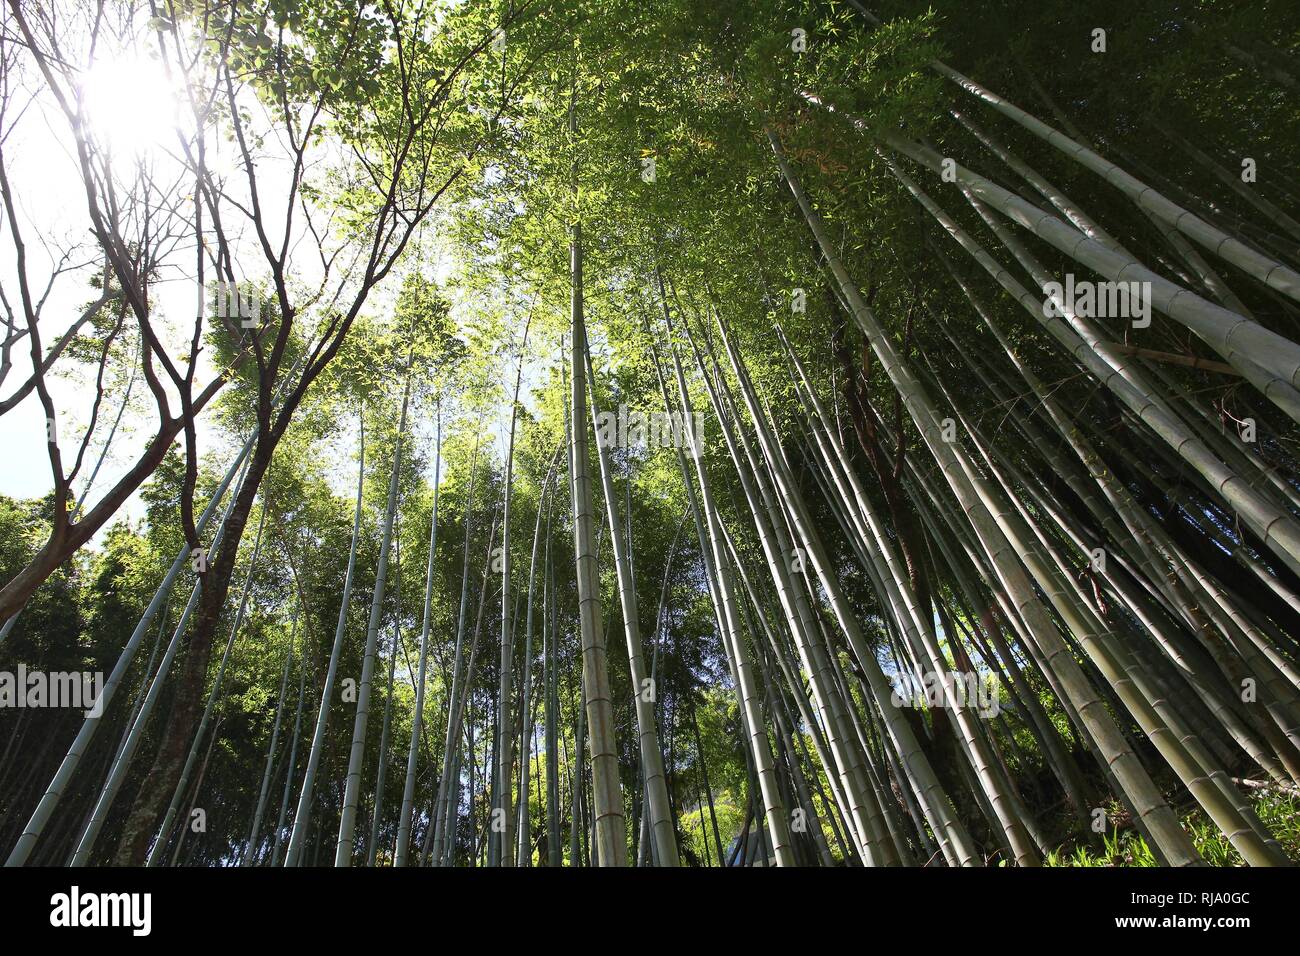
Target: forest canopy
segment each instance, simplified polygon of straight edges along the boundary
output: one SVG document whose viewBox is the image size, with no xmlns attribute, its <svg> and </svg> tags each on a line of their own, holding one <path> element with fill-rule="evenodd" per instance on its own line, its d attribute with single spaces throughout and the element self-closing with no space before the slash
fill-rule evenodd
<svg viewBox="0 0 1300 956">
<path fill-rule="evenodd" d="M 659 0 L 628 5 L 597 0 L 168 0 L 7 0 L 0 23 L 0 562 L 0 853 L 10 866 L 1284 866 L 1300 861 L 1300 423 L 1300 7 L 1274 0 L 922 3 L 911 0 Z"/>
</svg>

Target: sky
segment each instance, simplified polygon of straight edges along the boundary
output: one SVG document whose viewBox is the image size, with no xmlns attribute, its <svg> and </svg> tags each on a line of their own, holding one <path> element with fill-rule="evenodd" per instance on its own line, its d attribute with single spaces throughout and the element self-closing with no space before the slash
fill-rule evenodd
<svg viewBox="0 0 1300 956">
<path fill-rule="evenodd" d="M 86 265 L 55 277 L 40 316 L 41 345 L 47 351 L 98 293 L 88 284 L 100 268 L 67 120 L 48 98 L 38 97 L 16 123 L 4 151 L 27 255 L 29 280 L 36 295 L 44 291 L 55 265 L 70 251 L 70 261 Z M 151 156 L 169 123 L 157 85 L 157 71 L 126 60 L 113 69 L 94 69 L 86 88 L 87 107 L 113 133 L 105 137 L 122 156 L 124 169 L 138 160 L 167 167 L 165 159 Z M 45 442 L 45 413 L 34 392 L 0 420 L 0 493 L 26 499 L 47 493 L 53 485 Z M 93 371 L 61 361 L 47 380 L 57 412 L 57 431 L 65 459 L 73 454 L 90 412 L 87 397 L 94 387 Z M 89 498 L 112 486 L 144 444 L 150 419 L 140 414 L 151 406 L 141 378 L 132 390 L 132 404 L 114 438 Z M 175 328 L 194 314 L 199 291 L 193 279 L 174 269 L 166 271 L 154 291 L 157 310 Z M 117 413 L 124 386 L 110 393 L 74 491 L 81 495 Z M 23 328 L 12 231 L 7 222 L 0 236 L 0 282 Z M 28 378 L 32 365 L 27 337 L 14 346 L 10 373 L 0 388 L 0 395 L 8 395 Z M 138 517 L 142 509 L 134 497 L 124 509 L 128 517 Z M 211 446 L 207 427 L 200 423 L 200 441 Z"/>
<path fill-rule="evenodd" d="M 9 110 L 4 153 L 28 258 L 27 275 L 37 297 L 44 289 L 54 266 L 70 249 L 84 266 L 56 277 L 41 312 L 40 332 L 45 351 L 72 324 L 97 293 L 89 283 L 100 267 L 69 123 L 50 95 L 28 75 L 26 85 Z M 141 166 L 149 169 L 168 198 L 181 200 L 181 215 L 192 216 L 192 197 L 185 193 L 176 158 L 176 125 L 185 108 L 176 84 L 150 52 L 127 49 L 112 55 L 102 50 L 82 76 L 81 93 L 93 135 L 113 152 L 113 169 L 121 184 L 130 183 Z M 0 420 L 0 493 L 20 499 L 41 496 L 52 488 L 44 411 L 35 392 Z M 173 356 L 187 352 L 193 317 L 203 296 L 194 276 L 193 234 L 184 236 L 151 285 L 155 318 L 171 336 L 166 341 Z M 131 464 L 152 433 L 157 412 L 142 378 L 137 377 L 127 411 L 88 498 L 93 503 Z M 94 370 L 61 361 L 47 380 L 57 411 L 57 429 L 65 460 L 72 457 L 89 416 Z M 120 406 L 126 378 L 108 396 L 73 494 L 82 494 Z M 274 136 L 258 167 L 262 204 L 268 210 L 283 209 L 287 164 L 273 156 Z M 22 329 L 14 237 L 7 221 L 0 233 L 0 283 Z M 233 193 L 246 186 L 233 161 L 234 146 L 210 136 L 207 153 L 218 175 L 225 173 Z M 26 337 L 12 349 L 13 366 L 0 387 L 0 396 L 7 396 L 28 378 L 32 365 Z M 220 468 L 235 450 L 203 414 L 197 423 L 200 453 L 218 452 Z M 266 268 L 248 225 L 227 221 L 228 230 L 240 232 L 246 255 L 235 254 L 238 262 Z M 314 249 L 294 248 L 289 273 L 309 282 Z M 382 315 L 393 290 L 382 288 L 373 293 L 370 308 Z M 143 512 L 136 494 L 118 515 L 137 520 Z M 435 281 L 444 281 L 451 264 L 441 257 L 432 265 Z M 213 368 L 201 358 L 196 379 L 201 386 L 212 379 Z M 340 489 L 348 484 L 345 450 L 341 455 Z M 272 242 L 279 242 L 270 215 Z"/>
</svg>

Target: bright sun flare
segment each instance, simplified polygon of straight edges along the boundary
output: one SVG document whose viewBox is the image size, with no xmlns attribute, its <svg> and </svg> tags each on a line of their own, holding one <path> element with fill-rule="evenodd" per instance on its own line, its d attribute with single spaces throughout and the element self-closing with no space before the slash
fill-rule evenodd
<svg viewBox="0 0 1300 956">
<path fill-rule="evenodd" d="M 178 95 L 175 86 L 159 61 L 128 55 L 122 57 L 100 59 L 83 76 L 82 93 L 86 114 L 97 135 L 119 150 L 143 152 L 174 141 Z"/>
</svg>

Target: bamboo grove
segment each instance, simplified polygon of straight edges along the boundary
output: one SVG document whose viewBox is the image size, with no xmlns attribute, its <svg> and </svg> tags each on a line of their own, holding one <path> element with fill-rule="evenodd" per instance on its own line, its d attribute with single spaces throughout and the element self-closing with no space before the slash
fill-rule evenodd
<svg viewBox="0 0 1300 956">
<path fill-rule="evenodd" d="M 0 37 L 3 352 L 0 413 L 19 435 L 0 503 L 0 844 L 8 866 L 1285 866 L 1300 859 L 1300 212 L 1293 159 L 1300 144 L 1300 11 L 1280 2 L 940 3 L 882 0 L 404 2 L 7 2 Z M 172 90 L 157 145 L 124 140 L 94 88 L 102 61 L 135 57 Z M 60 177 L 58 213 L 39 209 L 41 177 Z M 58 703 L 62 674 L 95 695 Z"/>
</svg>

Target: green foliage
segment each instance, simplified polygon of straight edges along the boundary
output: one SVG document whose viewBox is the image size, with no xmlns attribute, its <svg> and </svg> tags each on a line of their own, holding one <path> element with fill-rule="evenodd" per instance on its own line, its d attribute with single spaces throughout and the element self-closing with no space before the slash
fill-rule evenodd
<svg viewBox="0 0 1300 956">
<path fill-rule="evenodd" d="M 1206 150 L 1232 158 L 1247 141 L 1265 169 L 1286 169 L 1300 139 L 1293 102 L 1220 47 L 1225 32 L 1280 50 L 1295 48 L 1297 13 L 1273 0 L 1248 10 L 1224 2 L 1078 5 L 999 0 L 972 13 L 908 0 L 881 3 L 879 28 L 839 0 L 544 4 L 434 3 L 415 18 L 407 6 L 274 0 L 265 6 L 179 4 L 180 18 L 211 16 L 212 58 L 221 42 L 271 120 L 213 115 L 234 137 L 237 120 L 252 150 L 319 109 L 318 139 L 330 158 L 304 175 L 302 200 L 330 223 L 316 243 L 345 250 L 380 287 L 354 314 L 323 298 L 295 315 L 302 277 L 253 276 L 239 290 L 258 299 L 263 343 L 288 330 L 275 393 L 324 334 L 351 324 L 334 359 L 302 398 L 262 480 L 232 580 L 252 595 L 219 700 L 205 794 L 220 798 L 208 841 L 190 843 L 193 862 L 226 865 L 240 854 L 279 708 L 287 735 L 302 677 L 305 725 L 313 723 L 340 613 L 345 621 L 340 674 L 358 675 L 400 410 L 407 399 L 394 560 L 384 606 L 372 718 L 392 702 L 379 863 L 390 858 L 413 719 L 415 666 L 430 567 L 430 675 L 416 786 L 416 828 L 423 834 L 440 770 L 457 644 L 477 647 L 462 748 L 466 751 L 456 859 L 478 859 L 487 805 L 483 769 L 492 760 L 500 631 L 500 503 L 510 470 L 518 691 L 530 674 L 537 700 L 543 634 L 558 663 L 557 751 L 526 754 L 534 864 L 543 863 L 547 812 L 556 809 L 569 862 L 582 675 L 567 449 L 572 226 L 581 224 L 595 403 L 600 410 L 676 411 L 675 357 L 704 421 L 702 463 L 746 569 L 764 571 L 749 511 L 703 379 L 736 385 L 719 339 L 725 325 L 766 405 L 870 652 L 897 670 L 897 626 L 828 496 L 777 327 L 782 327 L 832 413 L 869 496 L 898 542 L 923 509 L 870 470 L 850 391 L 873 413 L 886 459 L 901 458 L 902 490 L 946 487 L 897 393 L 844 308 L 774 166 L 767 133 L 779 137 L 850 271 L 901 355 L 957 398 L 1016 455 L 1035 451 L 1009 418 L 1031 395 L 996 396 L 954 355 L 953 339 L 980 355 L 1001 353 L 934 251 L 949 239 L 920 215 L 875 152 L 881 135 L 897 131 L 1010 182 L 948 113 L 962 98 L 927 66 L 939 56 L 1047 116 L 1052 98 L 1108 151 L 1168 172 L 1195 196 L 1216 178 L 1152 134 L 1156 120 L 1203 131 Z M 735 687 L 708 591 L 707 570 L 673 447 L 617 447 L 610 452 L 617 508 L 631 541 L 639 629 L 656 666 L 656 715 L 686 859 L 718 865 L 712 816 L 728 849 L 757 799 Z M 183 541 L 180 516 L 186 463 L 178 443 L 139 492 L 140 522 L 119 521 L 36 592 L 0 657 L 109 668 Z M 1002 686 L 1003 718 L 986 726 L 1022 799 L 1059 847 L 1045 861 L 1058 866 L 1155 866 L 1159 858 L 1114 805 L 1112 831 L 1089 843 L 1065 802 L 1027 702 Z M 937 573 L 932 593 L 960 627 L 942 635 L 945 654 L 969 653 L 963 635 L 1002 626 L 1046 724 L 1099 793 L 1110 784 L 1015 627 L 998 622 L 992 579 L 975 585 L 985 607 Z M 956 271 L 985 294 L 1009 338 L 1088 431 L 1123 434 L 1124 415 L 966 263 Z M 608 542 L 597 556 L 630 842 L 640 786 L 631 681 Z M 259 365 L 246 361 L 220 394 L 199 478 L 200 507 L 257 419 Z M 1007 141 L 1145 253 L 1161 239 L 1118 198 L 1017 128 Z M 1163 517 L 1172 513 L 1213 557 L 1233 542 L 1235 516 L 1201 500 L 1187 507 L 1182 470 L 1168 500 L 1141 467 L 1119 461 L 1122 481 Z M 51 501 L 0 499 L 0 578 L 11 579 L 50 535 Z M 67 355 L 83 377 L 106 348 L 114 374 L 139 347 L 114 310 L 98 314 Z M 828 612 L 824 638 L 860 716 L 864 751 L 875 758 L 881 739 L 852 654 Z M 1001 843 L 953 761 L 936 760 L 957 812 L 992 858 Z M 1253 801 L 1261 822 L 1300 860 L 1300 801 L 1271 791 Z M 378 212 L 391 198 L 400 223 L 426 215 L 433 191 L 450 213 L 426 220 L 383 278 L 374 272 L 401 232 L 391 219 L 375 237 Z M 320 780 L 342 780 L 353 713 L 331 700 Z M 1243 864 L 1220 830 L 1199 810 L 1183 818 L 1198 852 L 1214 866 Z M 228 370 L 248 342 L 243 330 L 212 320 L 204 330 L 205 361 Z M 1225 422 L 1251 410 L 1238 385 L 1187 377 Z M 351 605 L 341 605 L 364 421 L 361 536 Z M 914 720 L 930 759 L 956 753 L 945 713 L 929 709 Z M 533 661 L 522 660 L 533 527 L 540 538 Z M 925 186 L 972 233 L 982 226 L 952 184 Z M 1296 313 L 1255 288 L 1246 293 L 1265 320 L 1292 329 Z M 1080 54 L 1093 23 L 1110 24 L 1112 51 L 1105 61 Z M 193 580 L 184 577 L 156 631 L 166 641 Z M 338 818 L 337 794 L 320 787 L 317 827 L 326 834 Z M 825 780 L 812 729 L 798 723 L 809 776 Z M 762 572 L 759 594 L 784 641 L 784 611 Z M 825 794 L 815 806 L 836 860 L 844 863 Z M 272 763 L 299 781 L 306 742 L 291 767 L 284 736 Z M 548 808 L 536 781 L 558 772 L 561 807 Z M 1222 87 L 1212 95 L 1187 79 L 1209 62 Z M 380 721 L 370 720 L 366 780 L 378 762 Z M 124 684 L 133 703 L 148 683 L 139 659 Z M 1051 531 L 1049 544 L 1073 562 L 1079 543 Z M 248 538 L 265 513 L 265 538 L 255 567 Z M 992 684 L 999 661 L 980 655 L 979 679 Z M 1192 354 L 1180 330 L 1158 345 Z M 1286 424 L 1270 409 L 1260 422 L 1281 436 Z M 428 547 L 436 492 L 438 539 L 431 562 Z M 150 725 L 142 752 L 156 752 L 161 728 Z M 750 623 L 741 638 L 760 649 L 765 635 Z M 287 694 L 278 698 L 281 667 L 292 652 Z M 513 462 L 504 461 L 511 418 L 517 427 Z M 1048 529 L 1045 510 L 1031 501 L 1025 513 Z M 1042 493 L 1073 495 L 1045 474 Z M 773 669 L 762 690 L 787 694 Z M 908 830 L 921 863 L 931 852 Z M 504 46 L 490 39 L 509 15 Z M 1036 247 L 1056 270 L 1070 263 Z M 219 645 L 235 610 L 222 613 Z"/>
<path fill-rule="evenodd" d="M 1050 851 L 1045 858 L 1045 865 L 1087 867 L 1129 866 L 1150 867 L 1159 865 L 1145 839 L 1132 829 L 1112 829 L 1109 834 L 1102 834 L 1102 849 L 1082 845 Z M 1300 860 L 1300 798 L 1294 793 L 1273 788 L 1254 791 L 1251 805 L 1262 823 L 1280 843 L 1285 853 L 1293 860 Z M 1211 866 L 1244 866 L 1244 861 L 1222 832 L 1209 822 L 1202 811 L 1196 810 L 1183 817 L 1183 825 L 1189 832 L 1198 851 Z"/>
</svg>

